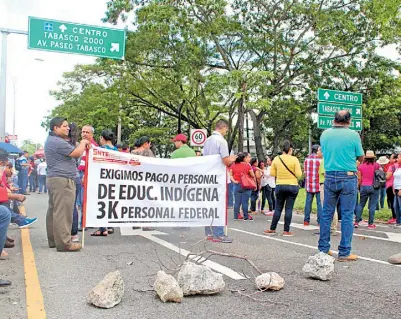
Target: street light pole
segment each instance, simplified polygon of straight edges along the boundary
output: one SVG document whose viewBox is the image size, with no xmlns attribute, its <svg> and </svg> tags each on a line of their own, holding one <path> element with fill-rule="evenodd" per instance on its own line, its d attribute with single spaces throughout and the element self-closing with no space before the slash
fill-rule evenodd
<svg viewBox="0 0 401 319">
<path fill-rule="evenodd" d="M 0 141 L 4 141 L 5 139 L 6 107 L 6 80 L 7 52 L 7 37 L 9 33 L 1 31 L 2 37 L 1 63 L 0 84 Z"/>
</svg>

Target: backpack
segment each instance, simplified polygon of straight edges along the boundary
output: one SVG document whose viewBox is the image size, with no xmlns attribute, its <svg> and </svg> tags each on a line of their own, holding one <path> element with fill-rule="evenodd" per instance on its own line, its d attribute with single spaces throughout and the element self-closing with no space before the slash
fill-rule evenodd
<svg viewBox="0 0 401 319">
<path fill-rule="evenodd" d="M 21 164 L 20 159 L 16 159 L 15 164 L 15 168 L 17 171 L 21 171 L 22 169 L 22 168 Z"/>
<path fill-rule="evenodd" d="M 373 185 L 374 189 L 377 189 L 384 188 L 386 184 L 386 174 L 383 170 L 379 169 L 374 171 L 374 181 Z"/>
</svg>

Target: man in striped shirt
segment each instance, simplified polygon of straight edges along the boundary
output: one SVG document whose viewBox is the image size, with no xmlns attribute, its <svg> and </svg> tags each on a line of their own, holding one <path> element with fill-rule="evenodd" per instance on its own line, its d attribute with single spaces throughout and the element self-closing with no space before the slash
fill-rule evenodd
<svg viewBox="0 0 401 319">
<path fill-rule="evenodd" d="M 310 222 L 310 216 L 312 207 L 313 199 L 316 195 L 317 207 L 317 219 L 318 225 L 322 209 L 321 203 L 320 192 L 319 170 L 320 166 L 320 159 L 317 154 L 319 149 L 319 145 L 312 145 L 312 154 L 305 160 L 304 165 L 305 184 L 305 188 L 307 193 L 306 198 L 304 212 L 304 225 L 308 226 Z"/>
</svg>

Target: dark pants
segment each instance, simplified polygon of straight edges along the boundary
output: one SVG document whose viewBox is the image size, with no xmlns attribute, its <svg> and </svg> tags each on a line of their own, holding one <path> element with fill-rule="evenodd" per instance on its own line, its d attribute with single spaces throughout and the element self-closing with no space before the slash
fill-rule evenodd
<svg viewBox="0 0 401 319">
<path fill-rule="evenodd" d="M 392 214 L 392 218 L 395 219 L 396 219 L 396 213 L 394 207 L 394 196 L 393 189 L 392 187 L 388 187 L 386 191 L 387 195 L 387 203 L 390 210 L 391 208 Z"/>
<path fill-rule="evenodd" d="M 43 193 L 41 192 L 47 193 L 46 176 L 47 175 L 39 175 L 38 179 L 39 185 L 39 193 Z"/>
<path fill-rule="evenodd" d="M 355 205 L 357 198 L 357 179 L 356 175 L 350 175 L 346 172 L 326 172 L 326 177 L 324 185 L 324 202 L 322 214 L 320 218 L 320 232 L 319 245 L 318 247 L 321 252 L 328 253 L 330 246 L 331 225 L 336 206 L 339 200 L 341 204 L 341 240 L 339 248 L 339 256 L 344 257 L 349 256 L 351 252 L 351 246 L 354 227 L 353 224 L 353 220 Z"/>
<path fill-rule="evenodd" d="M 290 226 L 292 218 L 292 214 L 295 201 L 299 191 L 299 187 L 295 185 L 277 185 L 275 189 L 276 201 L 276 205 L 274 214 L 270 229 L 272 230 L 276 230 L 277 225 L 281 217 L 281 213 L 285 205 L 285 214 L 284 227 L 284 231 L 289 232 L 290 230 Z"/>
<path fill-rule="evenodd" d="M 322 209 L 321 203 L 320 192 L 313 193 L 311 192 L 307 192 L 307 193 L 304 210 L 304 221 L 309 223 L 310 221 L 310 217 L 312 210 L 313 197 L 314 198 L 316 195 L 317 209 L 317 222 L 319 225 L 320 219 L 320 217 Z"/>
<path fill-rule="evenodd" d="M 72 236 L 76 236 L 78 233 L 79 215 L 78 210 L 78 206 L 77 204 L 80 197 L 82 188 L 82 184 L 80 183 L 76 183 L 76 193 L 74 206 L 73 215 L 73 221 L 72 225 L 71 234 Z"/>
<path fill-rule="evenodd" d="M 248 214 L 248 207 L 249 199 L 251 194 L 251 190 L 242 188 L 240 184 L 234 184 L 234 199 L 235 197 L 234 204 L 234 218 L 238 218 L 238 216 L 240 212 L 240 207 L 242 206 L 243 213 L 244 217 L 244 219 L 248 219 L 249 215 Z"/>
<path fill-rule="evenodd" d="M 228 193 L 228 207 L 231 208 L 234 206 L 234 193 L 233 189 L 234 183 L 230 182 L 232 183 L 228 183 L 227 187 Z"/>
<path fill-rule="evenodd" d="M 259 190 L 252 190 L 251 193 L 251 209 L 249 209 L 253 212 L 254 212 L 258 209 L 256 207 L 257 201 L 259 197 Z"/>
<path fill-rule="evenodd" d="M 401 225 L 401 197 L 397 195 L 397 192 L 400 190 L 396 190 L 396 195 L 394 197 L 394 207 L 396 214 L 396 223 L 397 225 Z"/>
<path fill-rule="evenodd" d="M 7 231 L 11 220 L 11 213 L 9 209 L 4 206 L 1 206 L 0 204 L 0 256 L 4 247 L 6 240 Z"/>
<path fill-rule="evenodd" d="M 15 203 L 14 204 L 13 209 L 11 209 L 11 205 L 10 201 L 6 202 L 2 202 L 0 205 L 5 207 L 10 211 L 11 215 L 11 223 L 14 223 L 18 225 L 19 226 L 23 225 L 25 222 L 25 218 L 23 215 L 19 214 L 19 210 Z M 14 209 L 15 208 L 17 209 Z"/>
<path fill-rule="evenodd" d="M 374 219 L 376 207 L 378 203 L 380 189 L 374 189 L 373 186 L 361 186 L 360 191 L 360 202 L 357 208 L 356 218 L 356 222 L 358 222 L 362 221 L 362 216 L 363 210 L 365 206 L 369 199 L 368 209 L 369 207 L 369 225 L 373 224 L 374 223 Z"/>
<path fill-rule="evenodd" d="M 31 175 L 29 177 L 29 191 L 31 192 L 35 192 L 37 187 L 36 182 L 37 174 L 31 173 Z"/>
<path fill-rule="evenodd" d="M 24 168 L 20 170 L 18 174 L 18 179 L 19 193 L 21 194 L 25 194 L 27 189 L 28 179 L 28 170 Z"/>
</svg>

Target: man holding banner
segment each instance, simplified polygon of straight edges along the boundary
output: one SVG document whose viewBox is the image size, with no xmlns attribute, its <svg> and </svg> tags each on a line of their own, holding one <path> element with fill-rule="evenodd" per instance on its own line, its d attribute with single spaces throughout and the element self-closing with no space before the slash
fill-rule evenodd
<svg viewBox="0 0 401 319">
<path fill-rule="evenodd" d="M 221 119 L 216 123 L 215 130 L 211 136 L 206 140 L 203 151 L 203 156 L 214 155 L 220 155 L 222 159 L 224 165 L 228 167 L 236 160 L 236 156 L 232 155 L 232 156 L 229 155 L 228 144 L 224 137 L 227 133 L 229 128 L 227 121 Z M 214 242 L 228 243 L 232 243 L 234 241 L 225 235 L 223 226 L 205 226 L 205 233 L 207 237 L 207 240 L 210 240 Z"/>
</svg>

